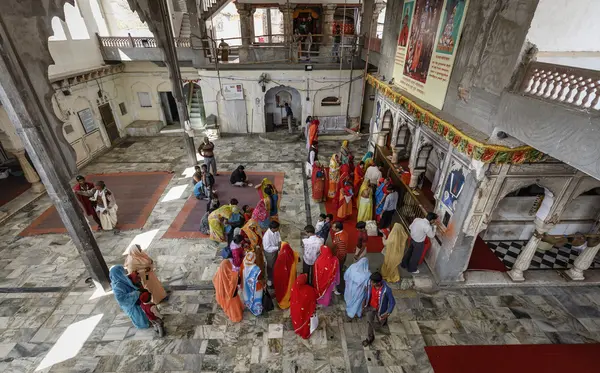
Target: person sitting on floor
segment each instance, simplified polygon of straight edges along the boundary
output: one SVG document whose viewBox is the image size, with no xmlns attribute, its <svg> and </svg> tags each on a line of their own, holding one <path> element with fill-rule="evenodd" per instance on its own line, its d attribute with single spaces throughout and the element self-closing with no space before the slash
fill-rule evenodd
<svg viewBox="0 0 600 373">
<path fill-rule="evenodd" d="M 145 291 L 140 294 L 139 301 L 140 299 L 140 305 L 142 309 L 146 315 L 150 323 L 153 327 L 157 335 L 162 338 L 164 335 L 164 324 L 162 319 L 163 317 L 160 313 L 157 306 L 151 301 L 151 297 L 149 292 Z"/>
<path fill-rule="evenodd" d="M 252 184 L 248 182 L 247 177 L 244 171 L 245 167 L 243 165 L 239 165 L 232 173 L 230 177 L 230 183 L 235 186 L 241 187 L 252 186 Z"/>
</svg>

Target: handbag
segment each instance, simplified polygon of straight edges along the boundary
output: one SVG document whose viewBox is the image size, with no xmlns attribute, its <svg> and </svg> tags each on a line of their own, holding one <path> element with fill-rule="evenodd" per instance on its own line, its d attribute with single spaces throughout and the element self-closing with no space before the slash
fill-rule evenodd
<svg viewBox="0 0 600 373">
<path fill-rule="evenodd" d="M 263 313 L 272 311 L 274 309 L 274 305 L 271 297 L 269 292 L 266 287 L 264 290 L 262 299 Z"/>
<path fill-rule="evenodd" d="M 378 231 L 377 224 L 375 220 L 370 220 L 366 222 L 366 227 L 367 235 L 370 236 L 378 236 Z"/>
</svg>

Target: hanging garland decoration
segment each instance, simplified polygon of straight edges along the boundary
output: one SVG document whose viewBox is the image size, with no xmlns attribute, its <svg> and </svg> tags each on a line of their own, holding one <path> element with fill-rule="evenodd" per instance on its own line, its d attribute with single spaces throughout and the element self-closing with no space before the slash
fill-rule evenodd
<svg viewBox="0 0 600 373">
<path fill-rule="evenodd" d="M 388 84 L 379 80 L 371 74 L 367 74 L 367 82 L 381 92 L 385 97 L 402 106 L 413 119 L 416 123 L 425 125 L 431 129 L 437 134 L 446 139 L 455 148 L 460 152 L 476 160 L 486 163 L 509 163 L 516 164 L 538 162 L 545 158 L 543 153 L 529 146 L 524 146 L 513 148 L 498 145 L 486 144 L 470 137 L 456 128 L 451 124 L 441 119 L 398 92 L 394 91 Z"/>
</svg>

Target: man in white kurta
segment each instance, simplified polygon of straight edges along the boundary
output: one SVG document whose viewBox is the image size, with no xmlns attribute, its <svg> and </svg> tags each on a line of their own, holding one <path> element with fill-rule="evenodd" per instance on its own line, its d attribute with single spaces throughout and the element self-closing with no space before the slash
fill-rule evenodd
<svg viewBox="0 0 600 373">
<path fill-rule="evenodd" d="M 95 200 L 97 204 L 96 206 L 96 210 L 100 219 L 102 230 L 113 230 L 117 224 L 118 219 L 117 216 L 118 206 L 114 195 L 105 185 L 104 181 L 98 181 L 96 184 L 96 191 L 94 195 L 90 200 Z"/>
</svg>

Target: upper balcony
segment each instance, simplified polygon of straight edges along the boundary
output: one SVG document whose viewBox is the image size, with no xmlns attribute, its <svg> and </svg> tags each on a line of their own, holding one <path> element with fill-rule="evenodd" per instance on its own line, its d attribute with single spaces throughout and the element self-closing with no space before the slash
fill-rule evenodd
<svg viewBox="0 0 600 373">
<path fill-rule="evenodd" d="M 174 38 L 179 61 L 190 64 L 197 68 L 214 69 L 218 63 L 219 69 L 264 68 L 266 64 L 273 68 L 302 69 L 308 64 L 313 65 L 313 69 L 337 69 L 341 67 L 346 70 L 353 66 L 358 69 L 360 62 L 357 57 L 358 39 L 355 35 L 345 35 L 340 44 L 327 45 L 319 41 L 324 35 L 313 35 L 312 42 L 304 41 L 294 41 L 284 42 L 284 35 L 277 34 L 255 37 L 255 41 L 251 43 L 243 38 L 228 38 L 218 42 L 214 40 L 204 39 L 194 40 L 190 38 Z M 99 43 L 104 60 L 108 62 L 147 61 L 163 61 L 163 56 L 153 37 L 98 37 Z"/>
<path fill-rule="evenodd" d="M 497 124 L 498 128 L 539 150 L 576 168 L 600 180 L 600 115 L 600 72 L 598 71 L 539 62 L 530 62 L 522 71 L 514 89 L 502 94 L 498 111 Z"/>
</svg>

